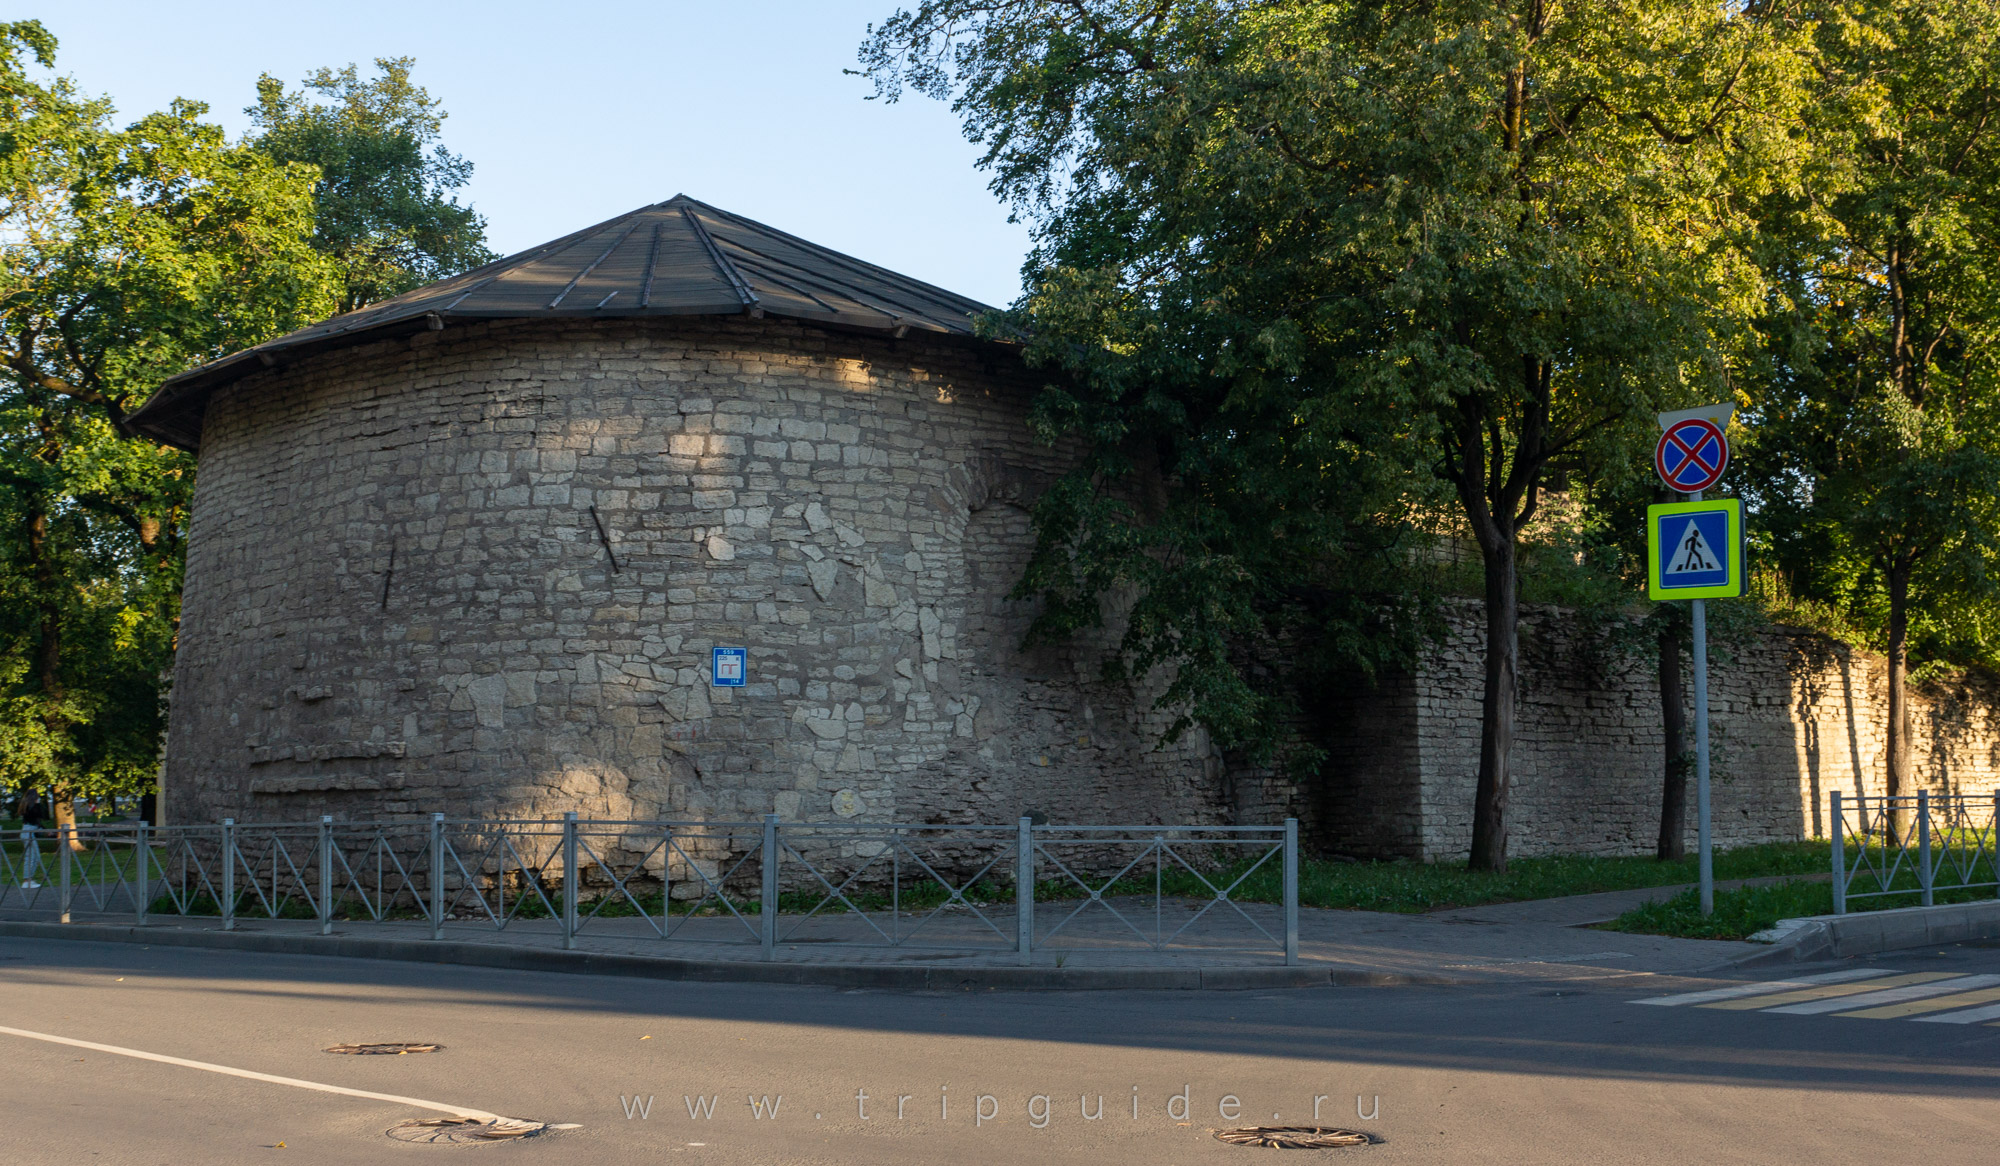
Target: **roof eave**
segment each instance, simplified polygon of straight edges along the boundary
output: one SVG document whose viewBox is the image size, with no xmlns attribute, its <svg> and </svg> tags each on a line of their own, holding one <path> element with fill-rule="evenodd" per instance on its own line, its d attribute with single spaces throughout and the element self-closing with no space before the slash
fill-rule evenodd
<svg viewBox="0 0 2000 1166">
<path fill-rule="evenodd" d="M 358 328 L 288 344 L 281 338 L 219 359 L 168 379 L 146 404 L 127 418 L 128 427 L 171 446 L 197 452 L 202 415 L 206 406 L 206 392 L 261 372 L 281 368 L 322 353 L 439 329 L 451 321 L 617 319 L 665 318 L 688 316 L 766 316 L 851 331 L 878 333 L 897 338 L 911 333 L 1013 349 L 1019 345 L 947 329 L 927 320 L 891 319 L 855 313 L 818 313 L 788 312 L 734 303 L 619 309 L 550 310 L 530 317 L 507 311 L 436 311 L 389 318 Z"/>
</svg>

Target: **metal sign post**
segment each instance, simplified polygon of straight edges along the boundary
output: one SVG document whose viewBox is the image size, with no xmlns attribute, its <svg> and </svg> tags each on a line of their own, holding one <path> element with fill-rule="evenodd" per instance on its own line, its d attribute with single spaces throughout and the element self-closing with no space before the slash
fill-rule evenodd
<svg viewBox="0 0 2000 1166">
<path fill-rule="evenodd" d="M 1659 416 L 1662 434 L 1655 450 L 1655 469 L 1668 487 L 1689 497 L 1688 501 L 1650 506 L 1647 515 L 1649 597 L 1656 600 L 1691 600 L 1693 687 L 1695 711 L 1699 902 L 1702 915 L 1713 914 L 1714 898 L 1706 616 L 1705 599 L 1740 597 L 1744 592 L 1743 529 L 1740 500 L 1732 498 L 1703 502 L 1702 492 L 1717 482 L 1728 464 L 1729 452 L 1725 432 L 1732 406 L 1715 406 Z"/>
<path fill-rule="evenodd" d="M 1695 706 L 1698 851 L 1699 911 L 1704 916 L 1712 915 L 1714 910 L 1714 891 L 1709 758 L 1709 707 L 1707 687 L 1707 645 L 1704 598 L 1691 600 L 1691 652 L 1693 659 L 1693 691 Z M 1701 500 L 1698 492 L 1694 500 Z"/>
</svg>

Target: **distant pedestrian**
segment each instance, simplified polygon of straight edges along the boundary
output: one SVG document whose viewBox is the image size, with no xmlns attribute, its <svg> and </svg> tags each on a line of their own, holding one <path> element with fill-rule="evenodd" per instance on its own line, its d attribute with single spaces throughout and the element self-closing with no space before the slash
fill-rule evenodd
<svg viewBox="0 0 2000 1166">
<path fill-rule="evenodd" d="M 22 844 L 21 885 L 23 889 L 35 889 L 42 885 L 35 879 L 39 871 L 38 835 L 47 818 L 47 809 L 36 791 L 31 788 L 24 790 L 20 798 L 19 809 L 22 824 L 20 835 Z"/>
</svg>

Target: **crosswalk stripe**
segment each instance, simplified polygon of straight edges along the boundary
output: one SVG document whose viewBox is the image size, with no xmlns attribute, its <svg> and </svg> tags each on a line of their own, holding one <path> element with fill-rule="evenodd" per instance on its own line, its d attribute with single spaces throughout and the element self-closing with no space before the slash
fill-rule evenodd
<svg viewBox="0 0 2000 1166">
<path fill-rule="evenodd" d="M 1948 978 L 1952 973 L 1909 973 L 1843 984 L 1825 985 L 1744 999 L 1703 1004 L 1702 1008 L 1740 1010 L 1774 1010 L 1777 1006 L 1857 996 L 1890 988 L 1921 984 Z"/>
<path fill-rule="evenodd" d="M 1631 1003 L 1661 1006 L 1682 1006 L 1797 989 L 1817 984 L 1840 983 L 1888 975 L 1887 969 L 1844 969 L 1838 971 L 1783 980 L 1739 984 L 1728 987 L 1638 1000 Z"/>
<path fill-rule="evenodd" d="M 2000 1003 L 1988 1006 L 1936 1015 L 1918 1016 L 1911 1018 L 1918 1022 L 1964 1024 L 2000 1020 Z"/>
<path fill-rule="evenodd" d="M 1949 976 L 1936 974 L 1926 977 L 1931 981 L 1855 996 L 1822 999 L 1768 1009 L 1770 1013 L 1808 1015 L 1839 1011 L 1859 1006 L 1870 1007 L 1933 996 L 2000 983 L 2000 975 Z"/>
<path fill-rule="evenodd" d="M 1951 995 L 1898 1003 L 1839 1014 L 1842 1018 L 1897 1019 L 1928 1012 L 1941 1012 L 2000 1000 L 2000 988 L 1986 988 Z"/>
</svg>

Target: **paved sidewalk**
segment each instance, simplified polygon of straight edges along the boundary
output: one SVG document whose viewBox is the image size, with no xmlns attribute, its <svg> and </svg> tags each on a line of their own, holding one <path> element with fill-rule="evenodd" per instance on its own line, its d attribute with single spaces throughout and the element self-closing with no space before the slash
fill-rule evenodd
<svg viewBox="0 0 2000 1166">
<path fill-rule="evenodd" d="M 551 920 L 516 920 L 503 931 L 470 920 L 446 923 L 443 941 L 433 941 L 425 922 L 337 923 L 328 937 L 311 921 L 244 919 L 226 934 L 213 919 L 154 919 L 143 929 L 115 915 L 59 925 L 47 918 L 0 922 L 0 934 L 216 947 L 689 978 L 916 986 L 1113 987 L 1249 987 L 1299 983 L 1427 983 L 1687 974 L 1759 953 L 1765 945 L 1609 933 L 1575 926 L 1607 911 L 1602 895 L 1418 915 L 1315 909 L 1300 910 L 1300 965 L 1288 969 L 1272 936 L 1282 936 L 1281 914 L 1273 904 L 1241 904 L 1242 915 L 1169 900 L 1155 918 L 1151 901 L 1110 900 L 1126 921 L 1094 905 L 1064 922 L 1079 903 L 1037 905 L 1037 949 L 1026 967 L 1012 948 L 1013 916 L 957 911 L 933 917 L 902 945 L 889 946 L 857 919 L 781 919 L 784 939 L 767 963 L 746 921 L 727 916 L 676 920 L 675 939 L 661 939 L 645 919 L 588 919 L 569 951 Z M 1174 945 L 1156 949 L 1145 938 L 1180 930 Z M 895 921 L 878 912 L 868 922 L 899 936 Z"/>
<path fill-rule="evenodd" d="M 1665 901 L 1696 887 L 1695 883 L 1687 883 L 1537 900 L 1497 903 L 1430 913 L 1429 918 L 1463 922 L 1520 923 L 1546 923 L 1571 927 L 1587 927 L 1607 922 L 1631 910 L 1650 903 Z M 1746 886 L 1764 886 L 1793 881 L 1830 882 L 1831 872 L 1718 881 L 1715 888 L 1722 892 Z"/>
</svg>

